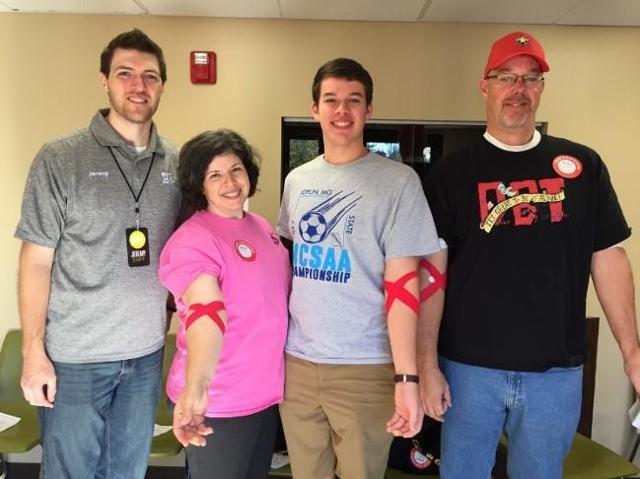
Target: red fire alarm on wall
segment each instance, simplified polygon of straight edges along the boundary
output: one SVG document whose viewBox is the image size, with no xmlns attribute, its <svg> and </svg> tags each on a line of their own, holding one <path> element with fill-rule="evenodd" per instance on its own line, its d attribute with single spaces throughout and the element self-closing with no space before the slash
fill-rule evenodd
<svg viewBox="0 0 640 479">
<path fill-rule="evenodd" d="M 190 70 L 191 82 L 194 84 L 216 84 L 216 54 L 212 51 L 192 51 L 190 54 Z"/>
</svg>

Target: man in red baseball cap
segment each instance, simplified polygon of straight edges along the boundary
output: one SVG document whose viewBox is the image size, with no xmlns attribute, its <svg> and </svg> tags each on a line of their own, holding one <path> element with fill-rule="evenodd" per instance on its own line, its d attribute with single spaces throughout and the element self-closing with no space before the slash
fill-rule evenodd
<svg viewBox="0 0 640 479">
<path fill-rule="evenodd" d="M 640 393 L 640 342 L 637 334 L 632 273 L 622 242 L 631 235 L 603 161 L 594 150 L 565 139 L 544 135 L 536 130 L 535 116 L 545 84 L 544 75 L 550 68 L 541 44 L 530 34 L 515 31 L 497 40 L 492 47 L 479 85 L 487 108 L 487 133 L 466 148 L 438 161 L 430 172 L 425 188 L 438 233 L 448 243 L 449 259 L 446 298 L 441 324 L 427 321 L 419 322 L 420 386 L 426 414 L 443 422 L 440 476 L 447 479 L 487 479 L 491 472 L 500 435 L 508 436 L 508 474 L 511 479 L 561 478 L 564 459 L 569 450 L 579 421 L 585 341 L 586 294 L 590 276 L 623 356 L 625 369 L 636 391 Z"/>
<path fill-rule="evenodd" d="M 511 33 L 500 38 L 494 43 L 490 52 L 484 71 L 484 78 L 488 75 L 490 71 L 496 69 L 509 60 L 520 55 L 530 56 L 537 61 L 542 72 L 546 72 L 550 69 L 546 59 L 542 45 L 532 36 L 526 33 L 518 31 Z"/>
</svg>

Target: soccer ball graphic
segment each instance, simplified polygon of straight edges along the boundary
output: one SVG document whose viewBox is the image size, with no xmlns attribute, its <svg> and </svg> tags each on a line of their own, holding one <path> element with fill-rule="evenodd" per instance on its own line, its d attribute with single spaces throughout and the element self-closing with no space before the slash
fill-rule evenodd
<svg viewBox="0 0 640 479">
<path fill-rule="evenodd" d="M 299 225 L 299 231 L 304 241 L 308 243 L 318 243 L 324 239 L 327 228 L 326 220 L 320 213 L 314 212 L 308 212 L 301 218 Z"/>
</svg>

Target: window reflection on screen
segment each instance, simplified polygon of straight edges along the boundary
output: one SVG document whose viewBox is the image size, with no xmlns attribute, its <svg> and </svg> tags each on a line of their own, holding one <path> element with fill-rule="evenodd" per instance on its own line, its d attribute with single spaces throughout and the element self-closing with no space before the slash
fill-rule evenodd
<svg viewBox="0 0 640 479">
<path fill-rule="evenodd" d="M 402 157 L 400 151 L 400 144 L 397 142 L 367 142 L 366 146 L 369 150 L 387 158 L 400 162 L 402 162 Z"/>
<path fill-rule="evenodd" d="M 319 153 L 319 141 L 312 139 L 291 139 L 289 143 L 290 154 L 289 165 L 290 170 L 291 170 L 315 158 Z"/>
</svg>

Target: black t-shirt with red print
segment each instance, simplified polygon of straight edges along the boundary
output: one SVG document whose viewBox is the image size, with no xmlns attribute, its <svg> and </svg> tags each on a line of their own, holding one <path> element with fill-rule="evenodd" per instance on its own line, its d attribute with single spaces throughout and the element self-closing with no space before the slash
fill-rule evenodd
<svg viewBox="0 0 640 479">
<path fill-rule="evenodd" d="M 582 145 L 563 139 L 543 135 L 538 145 L 523 152 L 504 151 L 482 137 L 464 149 L 438 161 L 430 171 L 425 188 L 438 232 L 449 246 L 448 280 L 444 315 L 440 331 L 439 353 L 452 360 L 490 368 L 525 371 L 541 371 L 553 367 L 569 367 L 583 364 L 585 352 L 585 309 L 592 253 L 617 244 L 627 238 L 631 231 L 625 220 L 604 164 L 596 152 Z"/>
</svg>

